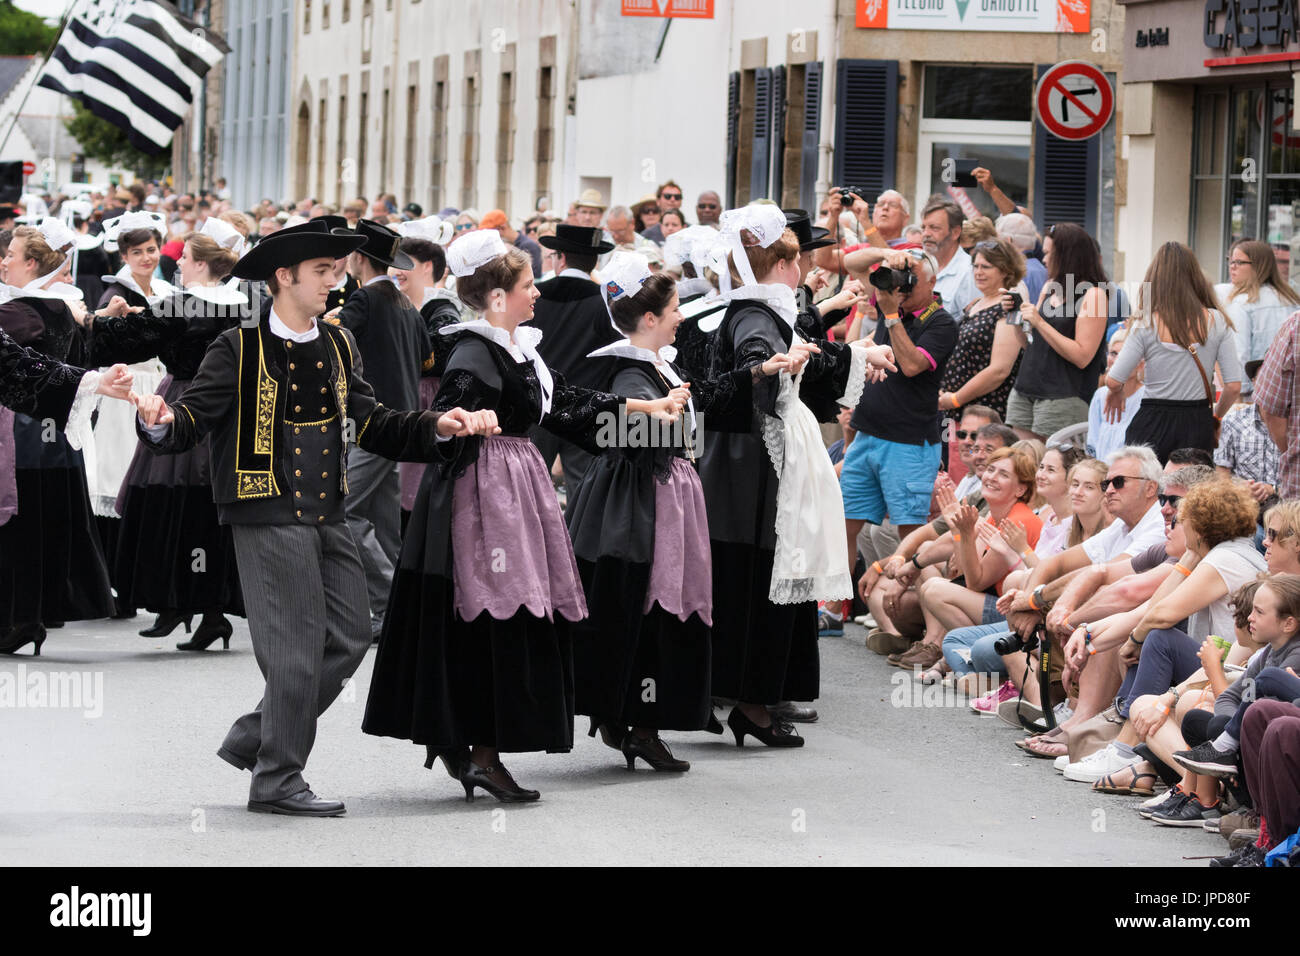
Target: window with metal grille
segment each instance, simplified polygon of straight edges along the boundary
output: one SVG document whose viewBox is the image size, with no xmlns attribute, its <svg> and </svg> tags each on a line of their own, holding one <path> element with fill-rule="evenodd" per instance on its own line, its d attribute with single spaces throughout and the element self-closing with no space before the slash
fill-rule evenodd
<svg viewBox="0 0 1300 956">
<path fill-rule="evenodd" d="M 897 132 L 898 82 L 897 61 L 841 59 L 837 65 L 836 129 L 834 138 L 833 173 L 834 185 L 860 186 L 872 197 L 894 186 Z"/>
</svg>

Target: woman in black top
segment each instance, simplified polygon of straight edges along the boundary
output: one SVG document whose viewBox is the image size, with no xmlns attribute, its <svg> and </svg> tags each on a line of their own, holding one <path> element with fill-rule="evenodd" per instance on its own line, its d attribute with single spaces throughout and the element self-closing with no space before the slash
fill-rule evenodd
<svg viewBox="0 0 1300 956">
<path fill-rule="evenodd" d="M 105 286 L 98 303 L 100 309 L 106 307 L 114 296 L 121 296 L 132 308 L 146 308 L 175 292 L 176 288 L 154 275 L 159 262 L 163 231 L 166 227 L 164 218 L 156 213 L 130 212 L 105 224 L 105 243 L 119 252 L 124 263 L 116 274 L 102 276 Z"/>
<path fill-rule="evenodd" d="M 203 441 L 187 452 L 159 457 L 138 444 L 118 497 L 118 512 L 123 515 L 113 571 L 120 604 L 145 608 L 157 614 L 154 625 L 139 632 L 143 637 L 163 638 L 183 623 L 188 634 L 194 614 L 202 615 L 200 626 L 190 639 L 177 645 L 180 650 L 204 650 L 219 638 L 227 648 L 234 628 L 223 614 L 244 615 L 231 530 L 220 524 L 212 490 L 208 441 Z M 206 235 L 193 234 L 184 244 L 178 268 L 186 291 L 175 293 L 155 306 L 157 313 L 180 315 L 186 324 L 185 333 L 158 353 L 168 371 L 157 392 L 171 406 L 189 386 L 210 344 L 223 332 L 236 326 L 249 309 L 247 297 L 223 282 L 236 262 L 237 256 Z"/>
<path fill-rule="evenodd" d="M 1077 224 L 1065 223 L 1053 226 L 1044 238 L 1044 262 L 1049 276 L 1036 304 L 1025 302 L 1021 307 L 1022 327 L 1019 332 L 1026 347 L 1015 385 L 1008 398 L 1006 423 L 1022 438 L 1044 439 L 1062 428 L 1087 421 L 1089 404 L 1105 366 L 1105 330 L 1108 322 L 1107 293 L 1109 284 L 1095 240 Z"/>
</svg>

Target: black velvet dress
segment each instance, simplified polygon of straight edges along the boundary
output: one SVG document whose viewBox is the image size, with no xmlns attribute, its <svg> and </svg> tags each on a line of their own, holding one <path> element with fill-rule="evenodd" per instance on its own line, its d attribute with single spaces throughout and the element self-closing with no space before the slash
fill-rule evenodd
<svg viewBox="0 0 1300 956">
<path fill-rule="evenodd" d="M 549 476 L 526 432 L 540 420 L 545 429 L 597 452 L 594 439 L 601 411 L 616 416 L 620 405 L 618 397 L 570 387 L 555 375 L 551 411 L 542 419 L 542 389 L 532 362 L 517 362 L 508 350 L 477 333 L 457 333 L 433 406 L 434 411 L 495 409 L 502 435 L 439 442 L 440 459 L 427 467 L 411 513 L 376 657 L 363 728 L 369 734 L 401 738 L 442 750 L 469 745 L 493 746 L 504 752 L 567 751 L 572 748 L 574 701 L 571 623 L 586 614 L 582 591 Z M 465 593 L 491 602 L 493 593 L 510 590 L 518 576 L 511 569 L 568 559 L 572 593 L 550 593 L 546 608 L 501 602 L 466 619 L 457 608 Z M 471 510 L 521 530 L 517 546 L 484 550 L 489 543 L 469 539 L 458 524 Z M 522 527 L 545 525 L 544 555 L 540 555 Z M 504 474 L 502 451 L 508 451 L 510 475 Z M 497 471 L 483 475 L 490 461 Z M 521 500 L 521 488 L 532 500 Z"/>
<path fill-rule="evenodd" d="M 708 561 L 707 527 L 689 526 L 705 516 L 690 509 L 691 497 L 699 497 L 699 482 L 688 461 L 686 415 L 680 428 L 654 428 L 655 442 L 627 442 L 608 448 L 594 461 L 565 512 L 590 616 L 573 626 L 577 712 L 594 718 L 599 723 L 667 730 L 703 730 L 710 716 L 711 615 L 690 593 L 694 587 L 712 605 L 705 567 L 658 569 L 655 559 L 672 561 L 692 555 L 691 538 L 696 535 L 703 563 Z M 747 410 L 752 405 L 751 372 L 742 369 L 722 376 L 717 382 L 692 380 L 693 411 L 702 417 L 732 406 Z M 671 387 L 650 361 L 619 357 L 608 390 L 623 397 L 653 400 L 667 396 Z M 684 499 L 686 507 L 668 515 L 656 514 L 661 495 L 667 503 Z M 657 547 L 656 530 L 677 538 L 665 548 Z M 648 589 L 658 598 L 647 611 Z M 654 583 L 666 579 L 672 588 Z M 691 445 L 702 440 L 698 431 Z M 685 381 L 682 369 L 673 369 Z"/>
<path fill-rule="evenodd" d="M 41 352 L 21 345 L 0 329 L 0 406 L 42 421 L 50 418 L 60 430 L 65 426 L 80 384 L 86 370 L 51 360 Z"/>
<path fill-rule="evenodd" d="M 17 414 L 14 429 L 18 513 L 0 528 L 0 627 L 104 618 L 114 612 L 106 563 L 94 525 L 81 453 L 72 449 L 62 435 L 51 431 L 42 419 Z M 22 296 L 0 306 L 0 327 L 17 341 L 57 361 L 90 368 L 147 360 L 182 329 L 178 320 L 146 313 L 114 319 L 96 319 L 90 329 L 78 326 L 62 299 Z"/>
<path fill-rule="evenodd" d="M 699 466 L 709 515 L 714 584 L 713 695 L 755 704 L 814 700 L 820 692 L 816 602 L 775 605 L 768 597 L 774 561 L 776 497 L 779 481 L 767 454 L 762 435 L 763 415 L 774 415 L 779 383 L 774 377 L 757 383 L 752 407 L 733 415 L 715 413 L 709 420 L 709 438 Z M 715 377 L 759 363 L 789 348 L 794 334 L 790 325 L 763 301 L 733 299 L 713 342 L 712 368 Z M 823 341 L 804 369 L 800 397 L 820 421 L 832 420 L 838 409 L 837 398 L 845 392 L 852 363 L 849 346 Z"/>
<path fill-rule="evenodd" d="M 220 524 L 212 490 L 209 445 L 205 438 L 187 452 L 159 457 L 138 443 L 118 497 L 117 510 L 122 516 L 112 574 L 120 603 L 131 608 L 143 607 L 156 614 L 167 609 L 190 615 L 215 611 L 244 615 L 231 529 Z M 168 372 L 157 391 L 172 406 L 188 388 L 209 346 L 223 331 L 236 327 L 246 306 L 216 303 L 193 294 L 178 293 L 159 304 L 158 311 L 169 311 L 185 316 L 186 332 L 158 353 Z"/>
</svg>

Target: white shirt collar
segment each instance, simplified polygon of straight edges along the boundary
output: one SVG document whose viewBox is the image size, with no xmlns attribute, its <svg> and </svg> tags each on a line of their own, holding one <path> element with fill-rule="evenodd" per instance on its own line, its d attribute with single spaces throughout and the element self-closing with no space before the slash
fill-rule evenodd
<svg viewBox="0 0 1300 956">
<path fill-rule="evenodd" d="M 536 372 L 542 392 L 542 420 L 551 410 L 554 382 L 550 371 L 535 348 L 542 339 L 543 333 L 534 327 L 523 325 L 516 328 L 513 342 L 507 329 L 493 325 L 481 316 L 473 320 L 444 326 L 438 331 L 442 334 L 454 334 L 462 332 L 471 332 L 492 341 L 504 349 L 518 362 L 530 361 Z"/>
<path fill-rule="evenodd" d="M 589 281 L 593 281 L 590 274 L 575 268 L 567 268 L 557 274 L 557 277 L 570 277 L 584 279 Z"/>
<path fill-rule="evenodd" d="M 797 304 L 794 289 L 782 283 L 743 285 L 732 290 L 724 297 L 733 300 L 743 300 L 748 299 L 761 301 L 779 315 L 793 331 L 795 327 L 797 315 Z"/>
<path fill-rule="evenodd" d="M 269 315 L 269 327 L 272 334 L 280 338 L 300 344 L 313 341 L 319 336 L 319 329 L 315 319 L 310 328 L 302 332 L 295 332 L 289 329 L 285 323 L 281 320 L 272 305 Z"/>
<path fill-rule="evenodd" d="M 116 282 L 141 295 L 152 305 L 175 292 L 176 288 L 162 279 L 155 277 L 151 278 L 151 293 L 146 296 L 132 275 L 128 266 L 124 265 L 115 275 L 100 277 L 107 284 Z"/>
<path fill-rule="evenodd" d="M 971 262 L 971 258 L 969 254 L 959 246 L 953 256 L 945 266 L 939 270 L 936 276 L 938 278 L 957 273 L 965 269 L 969 269 Z"/>
<path fill-rule="evenodd" d="M 247 304 L 249 298 L 238 289 L 238 279 L 228 282 L 222 282 L 209 286 L 198 284 L 192 284 L 184 290 L 186 294 L 211 303 L 221 305 L 240 305 Z"/>
<path fill-rule="evenodd" d="M 376 276 L 364 283 L 365 286 L 369 286 L 382 281 L 394 281 L 391 276 L 385 274 Z"/>
</svg>

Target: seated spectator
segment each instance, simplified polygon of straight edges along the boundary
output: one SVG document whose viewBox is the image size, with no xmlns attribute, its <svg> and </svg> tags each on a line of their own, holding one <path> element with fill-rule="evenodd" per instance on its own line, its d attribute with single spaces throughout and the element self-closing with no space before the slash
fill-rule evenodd
<svg viewBox="0 0 1300 956">
<path fill-rule="evenodd" d="M 969 405 L 962 412 L 958 426 L 953 433 L 953 439 L 949 448 L 955 447 L 957 461 L 953 462 L 951 454 L 949 460 L 948 479 L 956 481 L 956 497 L 961 499 L 980 488 L 980 477 L 975 471 L 974 456 L 978 430 L 988 424 L 1001 425 L 1001 419 L 996 411 L 981 405 Z M 990 452 L 996 447 L 987 443 L 983 446 Z"/>
<path fill-rule="evenodd" d="M 1252 403 L 1239 405 L 1227 413 L 1223 419 L 1219 443 L 1213 454 L 1215 463 L 1221 475 L 1245 481 L 1261 508 L 1268 508 L 1275 502 L 1280 470 L 1280 452 L 1270 436 L 1258 406 Z M 1257 361 L 1246 364 L 1247 375 L 1253 381 L 1261 363 Z"/>
<path fill-rule="evenodd" d="M 1087 442 L 1088 451 L 1095 457 L 1103 459 L 1113 451 L 1124 446 L 1127 429 L 1133 418 L 1145 393 L 1144 378 L 1144 362 L 1140 364 L 1124 386 L 1125 410 L 1117 422 L 1108 421 L 1105 412 L 1105 403 L 1110 391 L 1103 384 L 1094 393 L 1089 406 Z M 1106 372 L 1110 371 L 1119 355 L 1127 334 L 1126 330 L 1120 329 L 1110 340 L 1107 346 Z"/>
<path fill-rule="evenodd" d="M 1291 573 L 1300 573 L 1300 500 L 1293 499 L 1279 503 L 1267 511 L 1264 518 L 1264 550 L 1265 560 L 1270 574 Z"/>
<path fill-rule="evenodd" d="M 952 544 L 950 536 L 944 543 L 939 540 L 950 530 L 942 516 L 906 535 L 892 554 L 869 565 L 859 581 L 859 593 L 878 625 L 867 637 L 867 647 L 878 653 L 894 656 L 908 650 L 913 639 L 919 640 L 924 627 L 919 601 L 913 588 L 923 569 L 945 562 L 951 554 Z M 1009 446 L 1014 439 L 1014 433 L 1003 425 L 991 424 L 979 428 L 971 453 L 971 469 L 977 480 L 981 478 L 989 456 L 998 449 Z M 941 507 L 956 500 L 956 490 L 946 475 L 940 475 L 936 487 L 936 495 Z M 979 509 L 987 510 L 980 485 L 959 499 Z"/>
<path fill-rule="evenodd" d="M 680 210 L 670 209 L 662 213 L 659 226 L 662 234 L 665 239 L 674 233 L 686 228 L 689 224 Z"/>
<path fill-rule="evenodd" d="M 967 502 L 957 501 L 945 513 L 954 547 L 949 573 L 956 572 L 961 582 L 935 575 L 917 588 L 926 627 L 924 640 L 901 657 L 896 666 L 930 670 L 943 658 L 942 641 L 950 630 L 975 624 L 990 624 L 1002 619 L 995 606 L 1005 577 L 1024 561 L 1021 552 L 1008 548 L 999 531 L 1016 525 L 1027 542 L 1027 550 L 1037 546 L 1043 522 L 1028 506 L 1034 495 L 1037 468 L 1031 455 L 1006 447 L 990 455 L 982 477 L 982 487 L 988 508 L 987 517 Z"/>
<path fill-rule="evenodd" d="M 1242 764 L 1248 789 L 1259 812 L 1259 837 L 1255 845 L 1248 845 L 1234 853 L 1211 862 L 1210 866 L 1262 866 L 1266 855 L 1300 829 L 1300 708 L 1293 703 L 1265 700 L 1252 707 L 1242 727 Z"/>
<path fill-rule="evenodd" d="M 1142 760 L 1132 749 L 1140 740 L 1139 729 L 1129 718 L 1138 699 L 1158 695 L 1188 678 L 1200 664 L 1198 650 L 1207 636 L 1235 633 L 1230 596 L 1265 569 L 1265 563 L 1252 544 L 1258 506 L 1245 488 L 1218 480 L 1202 483 L 1189 490 L 1180 505 L 1178 518 L 1188 549 L 1149 602 L 1127 640 L 1120 645 L 1118 659 L 1127 672 L 1117 695 L 1117 712 L 1127 720 L 1115 741 L 1101 750 L 1065 767 L 1066 779 L 1094 782 Z M 1217 809 L 1196 803 L 1187 809 L 1203 811 L 1203 819 L 1217 814 Z M 1112 642 L 1094 638 L 1093 646 L 1099 652 Z M 1176 626 L 1187 620 L 1187 631 Z M 1148 727 L 1143 710 L 1142 730 Z"/>
</svg>

